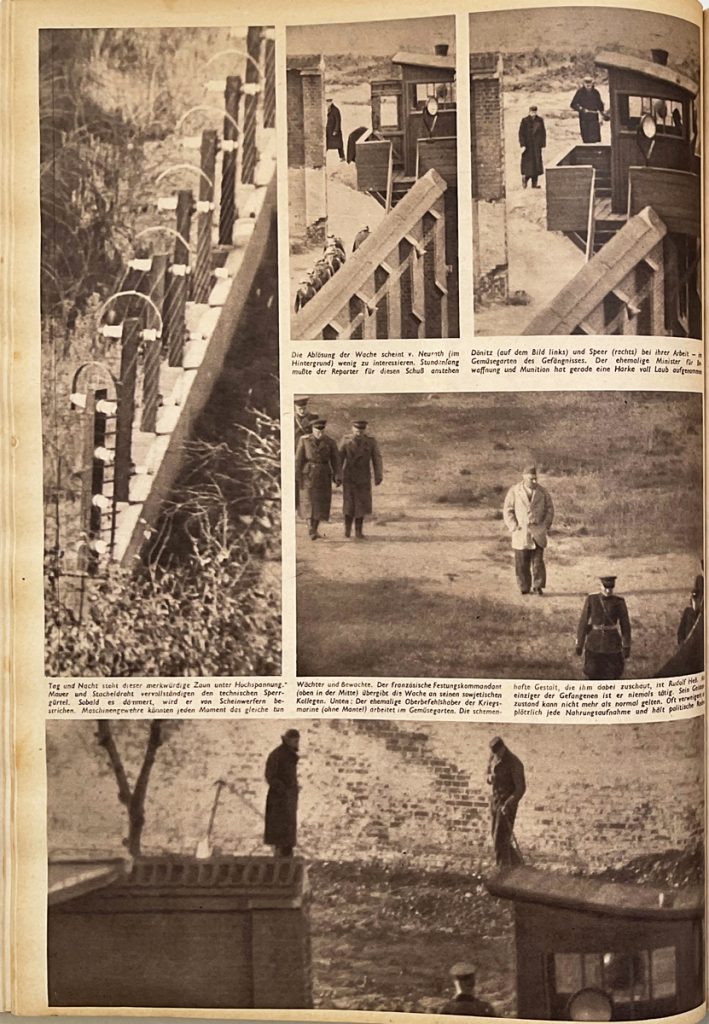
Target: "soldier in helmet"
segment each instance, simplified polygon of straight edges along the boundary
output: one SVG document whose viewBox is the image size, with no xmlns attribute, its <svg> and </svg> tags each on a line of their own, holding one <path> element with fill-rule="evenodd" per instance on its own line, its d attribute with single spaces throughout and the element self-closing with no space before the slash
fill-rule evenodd
<svg viewBox="0 0 709 1024">
<path fill-rule="evenodd" d="M 438 1012 L 447 1015 L 465 1015 L 485 1017 L 493 1017 L 498 1016 L 491 1004 L 478 998 L 475 994 L 476 978 L 476 970 L 473 964 L 466 962 L 460 962 L 453 965 L 450 971 L 454 987 L 453 997 L 446 1002 Z"/>
<path fill-rule="evenodd" d="M 353 523 L 355 527 L 355 538 L 364 540 L 363 529 L 364 516 L 372 514 L 372 471 L 375 485 L 379 487 L 383 478 L 383 464 L 380 450 L 376 439 L 366 433 L 368 420 L 354 420 L 352 432 L 343 439 L 339 448 L 342 471 L 343 497 L 343 509 L 346 537 L 350 537 Z"/>
<path fill-rule="evenodd" d="M 576 648 L 577 655 L 584 655 L 584 673 L 588 679 L 613 679 L 622 677 L 625 662 L 630 655 L 631 639 L 631 627 L 625 600 L 614 593 L 616 576 L 609 575 L 600 577 L 601 591 L 588 596 L 585 601 L 578 626 Z"/>
</svg>

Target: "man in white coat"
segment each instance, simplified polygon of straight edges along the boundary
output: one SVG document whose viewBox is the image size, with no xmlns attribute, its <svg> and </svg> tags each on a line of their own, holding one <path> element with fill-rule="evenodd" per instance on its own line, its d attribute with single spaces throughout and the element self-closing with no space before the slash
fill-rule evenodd
<svg viewBox="0 0 709 1024">
<path fill-rule="evenodd" d="M 544 560 L 544 551 L 547 545 L 548 533 L 554 519 L 554 508 L 550 494 L 537 483 L 536 466 L 529 466 L 524 469 L 521 482 L 510 488 L 505 499 L 503 510 L 504 522 L 511 535 L 512 545 L 515 557 L 515 571 L 518 584 L 523 595 L 531 592 L 541 596 L 546 585 L 546 570 Z"/>
</svg>

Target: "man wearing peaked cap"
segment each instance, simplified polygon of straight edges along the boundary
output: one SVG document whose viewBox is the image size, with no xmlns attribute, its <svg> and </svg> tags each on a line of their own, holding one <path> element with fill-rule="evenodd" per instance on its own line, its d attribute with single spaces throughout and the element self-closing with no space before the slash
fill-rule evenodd
<svg viewBox="0 0 709 1024">
<path fill-rule="evenodd" d="M 621 677 L 626 659 L 630 656 L 631 638 L 631 627 L 625 599 L 613 593 L 617 576 L 606 575 L 599 578 L 601 583 L 601 592 L 591 594 L 586 598 L 578 625 L 576 647 L 577 656 L 584 655 L 583 673 L 590 679 L 613 679 Z"/>
<path fill-rule="evenodd" d="M 312 432 L 300 438 L 295 457 L 295 480 L 300 492 L 300 508 L 302 516 L 307 519 L 310 539 L 315 540 L 319 538 L 318 529 L 320 521 L 329 521 L 333 481 L 338 487 L 341 481 L 339 453 L 336 442 L 323 431 L 327 421 L 323 418 L 316 418 L 312 423 Z"/>
<path fill-rule="evenodd" d="M 548 532 L 554 520 L 554 506 L 549 492 L 538 484 L 536 466 L 530 465 L 524 468 L 521 482 L 511 487 L 506 496 L 503 508 L 503 520 L 510 533 L 515 559 L 515 572 L 520 591 L 524 595 L 531 591 L 542 597 L 546 583 L 546 571 L 544 555 L 548 540 Z"/>
<path fill-rule="evenodd" d="M 299 397 L 294 400 L 294 436 L 295 444 L 294 451 L 297 452 L 298 444 L 301 437 L 311 434 L 313 421 L 317 418 L 316 414 L 310 413 L 306 410 L 310 399 L 307 397 Z M 296 482 L 295 494 L 296 510 L 299 511 L 299 488 Z"/>
<path fill-rule="evenodd" d="M 448 1015 L 465 1015 L 485 1017 L 493 1017 L 497 1016 L 493 1006 L 475 995 L 476 977 L 476 969 L 473 964 L 466 962 L 460 962 L 453 965 L 450 971 L 454 987 L 454 995 L 441 1008 L 438 1013 Z"/>
<path fill-rule="evenodd" d="M 353 421 L 352 430 L 340 443 L 339 452 L 342 469 L 343 499 L 343 509 L 346 537 L 350 537 L 353 523 L 355 527 L 355 537 L 360 540 L 364 540 L 363 529 L 364 517 L 372 514 L 372 474 L 376 486 L 380 485 L 383 479 L 383 464 L 380 448 L 375 438 L 367 434 L 367 420 L 359 419 Z"/>
</svg>

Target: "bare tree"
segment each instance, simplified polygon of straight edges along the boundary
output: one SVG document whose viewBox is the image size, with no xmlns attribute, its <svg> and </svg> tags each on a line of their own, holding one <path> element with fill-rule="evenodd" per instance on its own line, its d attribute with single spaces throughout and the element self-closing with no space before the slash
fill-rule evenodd
<svg viewBox="0 0 709 1024">
<path fill-rule="evenodd" d="M 158 749 L 163 743 L 163 723 L 159 720 L 151 720 L 144 757 L 135 785 L 131 786 L 113 735 L 110 722 L 106 720 L 98 720 L 96 736 L 98 744 L 105 749 L 118 786 L 119 801 L 127 808 L 129 823 L 128 837 L 123 842 L 132 856 L 139 856 L 141 852 L 141 840 L 145 819 L 144 808 L 150 774 L 156 758 Z"/>
</svg>

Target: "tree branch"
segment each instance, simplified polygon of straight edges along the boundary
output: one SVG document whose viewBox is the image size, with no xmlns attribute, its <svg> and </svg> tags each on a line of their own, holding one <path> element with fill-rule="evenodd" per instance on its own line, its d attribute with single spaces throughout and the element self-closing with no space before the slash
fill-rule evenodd
<svg viewBox="0 0 709 1024">
<path fill-rule="evenodd" d="M 129 808 L 133 796 L 121 758 L 112 735 L 110 724 L 107 720 L 98 720 L 96 737 L 99 745 L 104 747 L 112 767 L 117 783 L 120 802 Z"/>
</svg>

